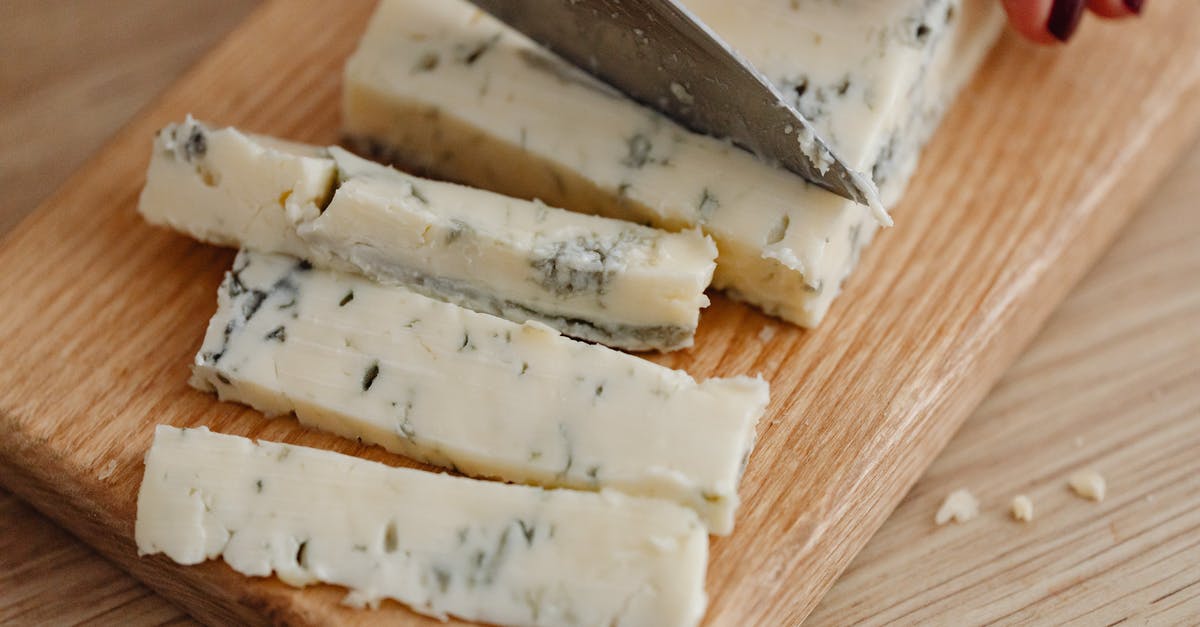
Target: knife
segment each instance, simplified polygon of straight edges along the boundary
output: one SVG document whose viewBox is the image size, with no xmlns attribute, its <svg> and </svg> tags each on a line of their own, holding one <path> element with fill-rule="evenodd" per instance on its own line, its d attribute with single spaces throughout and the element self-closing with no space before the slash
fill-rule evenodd
<svg viewBox="0 0 1200 627">
<path fill-rule="evenodd" d="M 870 178 L 844 165 L 796 109 L 783 100 L 770 82 L 676 0 L 471 0 L 474 4 L 560 56 L 645 105 L 655 109 L 695 132 L 727 139 L 769 163 L 775 163 L 832 192 L 870 207 L 879 223 L 890 226 L 891 221 Z"/>
</svg>

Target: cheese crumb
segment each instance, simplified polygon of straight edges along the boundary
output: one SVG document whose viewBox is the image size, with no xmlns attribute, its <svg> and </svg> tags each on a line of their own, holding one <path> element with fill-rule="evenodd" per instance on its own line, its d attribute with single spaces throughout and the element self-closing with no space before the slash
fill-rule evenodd
<svg viewBox="0 0 1200 627">
<path fill-rule="evenodd" d="M 1028 522 L 1032 520 L 1034 512 L 1031 499 L 1025 495 L 1018 495 L 1012 500 L 1010 508 L 1011 514 L 1014 520 L 1022 522 Z"/>
<path fill-rule="evenodd" d="M 1106 492 L 1106 483 L 1104 478 L 1099 473 L 1089 470 L 1075 473 L 1069 479 L 1069 484 L 1072 490 L 1080 497 L 1094 501 L 1099 502 L 1104 499 Z"/>
<path fill-rule="evenodd" d="M 772 324 L 767 324 L 762 328 L 758 334 L 759 340 L 765 343 L 769 343 L 773 339 L 777 332 L 777 328 Z"/>
<path fill-rule="evenodd" d="M 979 502 L 967 489 L 959 489 L 950 493 L 943 502 L 936 514 L 934 522 L 938 525 L 943 525 L 952 519 L 959 524 L 964 523 L 976 517 L 979 512 Z"/>
</svg>

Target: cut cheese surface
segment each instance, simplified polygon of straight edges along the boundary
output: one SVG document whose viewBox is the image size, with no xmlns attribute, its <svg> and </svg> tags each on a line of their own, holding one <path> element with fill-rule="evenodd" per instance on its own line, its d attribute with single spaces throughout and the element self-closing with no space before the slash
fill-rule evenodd
<svg viewBox="0 0 1200 627">
<path fill-rule="evenodd" d="M 720 252 L 714 285 L 786 319 L 806 326 L 819 323 L 877 226 L 868 209 L 827 192 L 719 140 L 694 134 L 603 86 L 464 1 L 383 0 L 345 72 L 343 112 L 347 137 L 363 152 L 443 177 L 584 212 L 627 218 L 671 229 L 701 227 L 715 240 Z M 898 2 L 753 0 L 746 3 L 694 0 L 685 2 L 790 96 L 849 166 L 872 173 L 888 206 L 900 198 L 922 146 L 951 98 L 977 65 L 1002 26 L 1000 8 L 991 0 L 903 0 Z"/>
<path fill-rule="evenodd" d="M 788 103 L 796 107 L 851 166 L 871 174 L 888 204 L 897 203 L 915 167 L 923 144 L 935 128 L 949 102 L 973 72 L 998 35 L 1002 23 L 1000 7 L 990 0 L 747 0 L 736 3 L 719 0 L 684 0 L 684 4 L 767 77 Z"/>
<path fill-rule="evenodd" d="M 311 259 L 313 255 L 310 248 L 295 232 L 293 220 L 314 220 L 331 198 L 337 181 L 336 165 L 319 150 L 284 143 L 262 144 L 232 129 L 212 130 L 188 117 L 187 122 L 162 128 L 155 137 L 146 183 L 140 195 L 138 209 L 147 221 L 172 228 L 205 242 L 231 247 L 250 246 L 259 250 L 278 252 Z"/>
<path fill-rule="evenodd" d="M 176 562 L 189 565 L 220 557 L 241 574 L 260 577 L 274 574 L 293 587 L 325 582 L 349 588 L 346 604 L 375 607 L 383 598 L 400 601 L 418 612 L 437 617 L 449 615 L 501 625 L 583 625 L 685 626 L 699 623 L 706 601 L 703 588 L 707 557 L 707 537 L 692 511 L 668 503 L 605 492 L 550 491 L 392 467 L 332 452 L 213 433 L 206 430 L 158 426 L 138 497 L 135 537 L 140 555 L 163 553 Z"/>
<path fill-rule="evenodd" d="M 573 336 L 631 350 L 673 350 L 691 345 L 715 266 L 716 246 L 698 230 L 674 233 L 617 220 L 579 214 L 460 185 L 416 178 L 359 158 L 340 149 L 305 146 L 245 134 L 230 128 L 213 130 L 192 120 L 163 129 L 157 140 L 139 210 L 152 222 L 167 225 L 205 241 L 303 257 L 319 266 L 359 272 L 385 284 L 403 285 L 426 295 L 519 322 L 536 320 Z"/>
<path fill-rule="evenodd" d="M 760 379 L 742 377 L 696 381 L 686 374 L 615 350 L 572 340 L 537 322 L 519 324 L 346 274 L 316 269 L 291 257 L 242 251 L 220 289 L 218 310 L 212 319 L 193 369 L 193 385 L 274 415 L 294 412 L 302 423 L 375 444 L 412 458 L 475 475 L 546 486 L 591 489 L 610 488 L 634 495 L 668 499 L 696 510 L 712 533 L 728 533 L 733 526 L 738 483 L 754 442 L 755 426 L 767 404 L 767 385 Z"/>
</svg>

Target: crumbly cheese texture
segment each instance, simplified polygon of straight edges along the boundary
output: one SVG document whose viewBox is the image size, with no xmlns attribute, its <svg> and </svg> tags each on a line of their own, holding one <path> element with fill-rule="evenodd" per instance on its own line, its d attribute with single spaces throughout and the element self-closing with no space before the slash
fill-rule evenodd
<svg viewBox="0 0 1200 627">
<path fill-rule="evenodd" d="M 1012 499 L 1010 507 L 1010 513 L 1014 520 L 1021 522 L 1028 522 L 1032 521 L 1034 514 L 1034 509 L 1032 500 L 1027 495 L 1018 495 Z"/>
<path fill-rule="evenodd" d="M 448 615 L 499 625 L 580 625 L 685 626 L 698 624 L 707 602 L 703 588 L 707 558 L 707 537 L 692 511 L 664 502 L 615 494 L 536 489 L 392 467 L 332 452 L 189 429 L 158 426 L 138 497 L 135 533 L 139 555 L 163 553 L 176 562 L 189 565 L 220 557 L 242 575 L 265 577 L 273 573 L 292 587 L 326 582 L 348 588 L 347 605 L 374 607 L 383 599 L 394 599 L 423 614 L 444 618 Z"/>
<path fill-rule="evenodd" d="M 701 226 L 720 248 L 714 285 L 788 320 L 808 326 L 819 323 L 877 226 L 869 211 L 718 140 L 689 132 L 662 116 L 627 99 L 533 44 L 529 40 L 463 1 L 383 0 L 345 70 L 343 116 L 347 136 L 361 151 L 442 177 L 586 212 L 632 219 L 671 229 Z M 948 103 L 982 58 L 1002 26 L 1001 9 L 993 0 L 794 0 L 753 0 L 733 4 L 722 0 L 687 0 L 686 4 L 761 70 L 809 119 L 849 166 L 873 175 L 886 205 L 894 203 L 902 193 L 922 147 Z"/>
<path fill-rule="evenodd" d="M 319 266 L 356 271 L 383 283 L 401 285 L 439 299 L 520 322 L 536 320 L 573 336 L 631 350 L 674 350 L 691 345 L 715 266 L 716 246 L 698 230 L 673 233 L 623 221 L 576 213 L 459 185 L 414 177 L 357 157 L 338 148 L 308 146 L 244 134 L 232 128 L 212 129 L 189 118 L 185 123 L 166 127 L 157 137 L 139 210 L 152 222 L 167 225 L 205 241 L 303 257 Z"/>
<path fill-rule="evenodd" d="M 518 324 L 350 275 L 315 269 L 295 258 L 243 251 L 219 290 L 219 305 L 194 364 L 192 385 L 272 415 L 294 412 L 302 423 L 379 445 L 406 456 L 473 475 L 547 486 L 596 490 L 609 487 L 630 494 L 671 500 L 696 510 L 712 533 L 727 534 L 733 527 L 740 478 L 754 442 L 756 424 L 765 408 L 769 392 L 764 381 L 745 377 L 696 381 L 686 374 L 622 352 L 570 339 L 537 322 Z"/>
<path fill-rule="evenodd" d="M 966 489 L 959 489 L 950 493 L 942 503 L 935 515 L 935 524 L 944 525 L 952 520 L 957 523 L 965 523 L 977 517 L 979 512 L 979 500 Z"/>
<path fill-rule="evenodd" d="M 1092 470 L 1083 470 L 1075 473 L 1071 475 L 1068 481 L 1069 485 L 1076 495 L 1082 498 L 1098 502 L 1103 501 L 1106 495 L 1106 482 L 1103 476 L 1097 472 Z"/>
<path fill-rule="evenodd" d="M 138 210 L 148 222 L 172 228 L 205 242 L 232 247 L 248 246 L 259 250 L 284 253 L 324 263 L 327 259 L 316 259 L 311 247 L 297 235 L 294 222 L 315 219 L 332 198 L 337 182 L 336 165 L 322 150 L 298 144 L 256 141 L 232 129 L 213 130 L 189 117 L 185 123 L 168 125 L 156 133 L 145 185 L 140 195 Z"/>
</svg>

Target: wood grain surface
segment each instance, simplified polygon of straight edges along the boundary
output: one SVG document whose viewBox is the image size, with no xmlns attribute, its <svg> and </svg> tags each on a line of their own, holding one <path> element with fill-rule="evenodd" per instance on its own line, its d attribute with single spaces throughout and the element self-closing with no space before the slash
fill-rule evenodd
<svg viewBox="0 0 1200 627">
<path fill-rule="evenodd" d="M 255 0 L 0 0 L 0 138 L 0 188 L 6 190 L 0 208 L 0 237 L 7 233 L 99 148 L 108 137 L 223 37 L 259 3 Z M 137 625 L 187 624 L 192 622 L 186 615 L 0 487 L 0 625 L 50 624 Z"/>
<path fill-rule="evenodd" d="M 734 537 L 715 543 L 710 591 L 714 593 L 713 623 L 743 615 L 785 622 L 803 615 L 1026 338 L 1195 130 L 1197 97 L 1195 64 L 1173 63 L 1158 39 L 1093 29 L 1075 51 L 1051 58 L 1008 41 L 952 115 L 948 127 L 992 140 L 958 179 L 972 194 L 946 188 L 928 178 L 930 163 L 960 163 L 962 146 L 940 134 L 900 215 L 927 228 L 894 229 L 877 244 L 830 323 L 813 334 L 782 328 L 769 348 L 755 341 L 764 319 L 723 301 L 707 314 L 700 349 L 673 362 L 701 375 L 759 368 L 776 384 L 775 413 L 753 462 L 745 496 L 752 501 Z M 182 386 L 187 356 L 198 341 L 221 265 L 230 257 L 141 226 L 131 211 L 152 127 L 189 109 L 213 119 L 305 139 L 329 139 L 337 114 L 325 115 L 337 86 L 320 83 L 332 63 L 301 53 L 308 65 L 288 77 L 314 81 L 306 86 L 280 85 L 293 110 L 254 96 L 256 83 L 238 76 L 271 59 L 245 60 L 252 37 L 232 41 L 121 137 L 3 245 L 0 261 L 28 272 L 5 277 L 0 293 L 25 295 L 0 320 L 0 346 L 9 369 L 0 376 L 4 481 L 66 525 L 210 620 L 236 611 L 242 618 L 311 619 L 323 617 L 338 593 L 326 588 L 298 594 L 267 580 L 245 584 L 220 564 L 188 569 L 133 558 L 130 542 L 132 503 L 149 426 L 158 419 L 184 424 L 228 425 L 229 430 L 311 444 L 336 442 L 281 420 L 264 424 L 250 412 L 216 404 Z M 1034 91 L 1058 86 L 1063 110 L 1095 96 L 1102 86 L 1077 78 L 1076 72 L 1103 68 L 1146 92 L 1145 100 L 1092 103 L 1094 118 L 1119 120 L 1141 112 L 1144 122 L 1101 134 L 1092 125 L 1071 126 L 1059 111 L 1028 117 L 1030 94 L 1014 94 L 1004 85 L 1029 84 Z M 1197 40 L 1195 7 L 1165 3 L 1150 27 L 1194 51 Z M 273 37 L 322 35 L 280 28 L 282 8 L 266 7 L 249 27 Z M 1057 148 L 1070 141 L 1087 162 L 1059 149 L 1058 159 L 1036 164 L 1011 161 L 1013 154 Z M 892 341 L 846 343 L 855 336 L 886 338 L 879 327 L 912 333 Z M 1139 52 L 1106 60 L 1103 38 Z M 348 13 L 322 21 L 334 32 L 349 28 L 356 18 Z M 38 265 L 56 268 L 33 283 L 29 258 L 39 249 Z M 202 93 L 217 82 L 230 88 L 219 103 Z M 816 393 L 839 388 L 864 391 L 832 400 Z M 1096 177 L 1134 159 L 1140 166 L 1116 176 Z M 878 303 L 874 320 L 853 311 Z M 938 260 L 955 262 L 964 272 L 948 273 Z M 773 525 L 791 526 L 787 535 L 764 533 Z M 781 382 L 795 385 L 794 393 L 778 395 Z M 1021 68 L 1040 67 L 1044 76 L 1029 76 Z M 802 466 L 793 451 L 810 450 Z M 1002 254 L 1003 267 L 983 253 Z"/>
<path fill-rule="evenodd" d="M 98 149 L 119 123 L 123 123 L 247 15 L 257 0 L 152 0 L 144 3 L 127 0 L 0 0 L 0 137 L 4 138 L 4 149 L 0 151 L 0 188 L 5 192 L 0 217 L 0 234 L 8 231 Z"/>
<path fill-rule="evenodd" d="M 1068 297 L 1035 341 L 1009 371 L 842 576 L 809 620 L 814 624 L 1063 624 L 1074 620 L 1083 625 L 1200 624 L 1200 278 L 1200 149 L 1197 145 L 1084 281 Z M 964 486 L 982 500 L 980 518 L 962 525 L 934 526 L 933 515 L 945 495 Z M 1100 504 L 1081 500 L 1066 487 L 1069 474 L 1090 467 L 1107 479 L 1108 495 Z M 1027 494 L 1034 502 L 1035 518 L 1025 525 L 1011 520 L 1008 505 L 1016 494 Z"/>
</svg>

